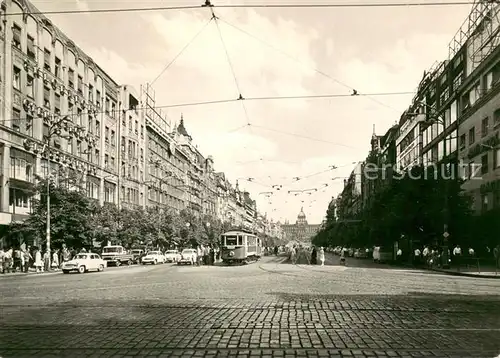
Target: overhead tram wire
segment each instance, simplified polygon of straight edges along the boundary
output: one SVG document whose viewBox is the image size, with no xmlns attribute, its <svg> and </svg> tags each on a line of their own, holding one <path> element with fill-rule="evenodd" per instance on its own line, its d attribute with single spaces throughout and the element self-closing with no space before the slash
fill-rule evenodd
<svg viewBox="0 0 500 358">
<path fill-rule="evenodd" d="M 243 99 L 246 101 L 282 100 L 305 99 L 312 99 L 341 98 L 354 97 L 349 94 L 325 94 L 323 95 L 315 95 L 293 96 L 282 96 L 260 97 L 249 97 Z M 154 109 L 162 109 L 208 105 L 229 103 L 239 101 L 239 99 L 231 98 L 233 99 L 227 99 L 182 103 L 167 105 L 154 106 Z M 415 91 L 411 92 L 407 91 L 405 92 L 384 92 L 376 93 L 360 94 L 356 97 L 367 96 L 386 96 L 409 95 L 414 95 Z M 15 120 L 26 120 L 28 117 L 23 117 L 19 118 L 12 118 L 0 120 L 0 124 L 3 123 Z M 60 114 L 60 116 L 74 116 L 79 115 L 76 113 L 68 113 L 64 114 Z M 151 107 L 137 107 L 136 110 L 145 110 Z M 107 112 L 104 110 L 92 112 L 98 114 Z M 90 112 L 82 112 L 80 115 L 90 114 Z M 120 112 L 120 110 L 115 110 L 116 114 Z M 38 119 L 42 117 L 34 117 Z"/>
<path fill-rule="evenodd" d="M 184 52 L 198 37 L 205 29 L 211 22 L 214 19 L 210 19 L 209 21 L 204 24 L 204 25 L 191 39 L 180 51 L 161 71 L 152 81 L 149 85 L 152 85 L 167 71 Z"/>
<path fill-rule="evenodd" d="M 243 100 L 244 98 L 242 94 L 241 88 L 230 56 L 219 25 L 219 17 L 216 16 L 213 7 L 215 7 L 211 4 L 210 0 L 206 0 L 204 5 L 201 7 L 206 7 L 210 9 L 211 15 L 212 15 L 211 20 L 215 20 L 214 21 L 216 25 L 220 40 L 224 50 L 226 59 L 230 68 L 235 84 L 238 94 L 237 100 Z M 243 108 L 246 121 L 246 126 L 251 126 L 250 120 L 247 109 L 244 102 L 241 102 Z"/>
<path fill-rule="evenodd" d="M 241 28 L 221 18 L 220 21 L 250 37 L 264 45 L 281 54 L 306 67 L 306 65 L 296 57 L 287 53 L 284 51 L 269 43 Z M 358 91 L 351 86 L 337 79 L 323 71 L 319 69 L 312 67 L 311 69 L 320 75 L 325 77 L 334 82 L 352 91 L 351 96 L 359 95 Z M 390 109 L 399 113 L 399 111 L 392 107 L 374 98 L 365 95 L 365 97 L 374 102 L 382 106 Z"/>
<path fill-rule="evenodd" d="M 365 3 L 335 3 L 313 4 L 304 3 L 274 4 L 246 4 L 218 5 L 213 7 L 222 8 L 238 9 L 279 8 L 375 8 L 408 7 L 428 7 L 451 6 L 458 6 L 473 5 L 474 1 L 467 1 L 435 2 L 437 1 L 427 2 L 419 2 L 411 3 L 405 2 Z M 193 10 L 200 9 L 200 5 L 191 5 L 189 6 L 172 6 L 150 7 L 143 7 L 117 8 L 78 10 L 37 11 L 28 13 L 18 12 L 5 13 L 3 16 L 20 16 L 28 14 L 31 15 L 53 15 L 86 14 L 122 13 L 143 12 L 173 11 L 178 10 Z"/>
</svg>

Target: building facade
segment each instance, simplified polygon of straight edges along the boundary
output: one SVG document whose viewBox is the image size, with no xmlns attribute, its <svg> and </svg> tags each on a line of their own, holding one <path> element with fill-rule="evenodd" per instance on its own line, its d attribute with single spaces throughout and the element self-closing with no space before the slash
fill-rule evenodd
<svg viewBox="0 0 500 358">
<path fill-rule="evenodd" d="M 18 14 L 5 16 L 0 33 L 2 49 L 0 61 L 0 158 L 2 165 L 0 184 L 0 224 L 3 228 L 13 222 L 25 219 L 31 212 L 31 190 L 38 178 L 49 179 L 59 184 L 83 189 L 88 196 L 102 204 L 114 204 L 120 208 L 163 207 L 176 211 L 188 209 L 199 215 L 215 216 L 222 220 L 254 228 L 257 214 L 256 204 L 249 193 L 231 185 L 222 173 L 215 173 L 213 157 L 202 155 L 187 131 L 182 117 L 178 126 L 173 125 L 166 115 L 156 108 L 154 91 L 148 84 L 137 91 L 131 86 L 119 84 L 107 74 L 83 51 L 27 0 L 7 0 L 2 3 L 1 13 Z"/>
<path fill-rule="evenodd" d="M 309 224 L 306 217 L 302 207 L 296 220 L 295 224 L 291 224 L 286 221 L 281 227 L 283 234 L 284 239 L 289 242 L 295 242 L 307 246 L 311 244 L 312 239 L 320 229 L 321 224 Z"/>
</svg>

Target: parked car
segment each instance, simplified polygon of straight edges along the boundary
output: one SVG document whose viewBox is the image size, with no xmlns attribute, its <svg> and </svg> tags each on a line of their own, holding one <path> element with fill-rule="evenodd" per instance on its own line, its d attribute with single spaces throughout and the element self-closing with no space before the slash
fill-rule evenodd
<svg viewBox="0 0 500 358">
<path fill-rule="evenodd" d="M 127 252 L 127 251 L 123 246 L 117 245 L 113 245 L 111 246 L 105 246 L 102 251 L 102 256 L 103 260 L 107 261 L 109 267 L 111 265 L 119 266 L 123 264 L 132 265 L 133 261 L 133 255 Z"/>
<path fill-rule="evenodd" d="M 181 258 L 181 255 L 178 250 L 169 250 L 165 252 L 165 261 L 169 263 L 174 263 L 178 262 Z"/>
<path fill-rule="evenodd" d="M 197 253 L 195 249 L 184 249 L 181 254 L 181 259 L 176 263 L 179 265 L 185 264 L 189 264 L 194 265 L 197 261 Z"/>
<path fill-rule="evenodd" d="M 81 253 L 76 255 L 76 257 L 71 260 L 64 263 L 63 262 L 62 271 L 65 274 L 75 271 L 82 274 L 89 271 L 94 270 L 100 272 L 104 271 L 104 269 L 107 265 L 106 261 L 102 260 L 98 254 L 92 253 Z"/>
<path fill-rule="evenodd" d="M 161 251 L 149 251 L 141 260 L 141 261 L 143 265 L 148 264 L 152 264 L 156 265 L 161 263 L 161 264 L 165 263 L 165 257 Z"/>
<path fill-rule="evenodd" d="M 142 259 L 145 255 L 145 251 L 142 249 L 134 249 L 130 251 L 133 257 L 133 261 L 138 264 L 140 264 Z"/>
</svg>

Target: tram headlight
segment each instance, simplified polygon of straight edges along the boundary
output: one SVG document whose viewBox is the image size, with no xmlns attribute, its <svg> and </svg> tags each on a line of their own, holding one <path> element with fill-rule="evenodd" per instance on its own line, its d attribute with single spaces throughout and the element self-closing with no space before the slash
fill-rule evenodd
<svg viewBox="0 0 500 358">
<path fill-rule="evenodd" d="M 234 255 L 234 251 L 230 251 L 229 254 L 230 257 L 233 257 Z"/>
</svg>

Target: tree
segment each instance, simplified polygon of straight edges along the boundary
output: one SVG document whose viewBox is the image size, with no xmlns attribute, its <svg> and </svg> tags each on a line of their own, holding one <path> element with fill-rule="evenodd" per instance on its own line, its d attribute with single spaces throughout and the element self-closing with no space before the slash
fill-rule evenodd
<svg viewBox="0 0 500 358">
<path fill-rule="evenodd" d="M 84 193 L 78 190 L 72 190 L 63 186 L 56 186 L 52 183 L 47 183 L 47 181 L 41 181 L 34 189 L 34 193 L 40 194 L 40 199 L 32 198 L 32 205 L 33 210 L 31 215 L 24 221 L 22 225 L 14 228 L 22 235 L 36 237 L 41 245 L 46 245 L 46 239 L 47 197 L 47 185 L 50 185 L 50 222 L 51 244 L 51 248 L 61 248 L 64 243 L 69 247 L 78 248 L 87 247 L 92 244 L 92 225 L 89 213 L 93 212 L 95 208 L 95 203 L 84 195 Z"/>
</svg>

